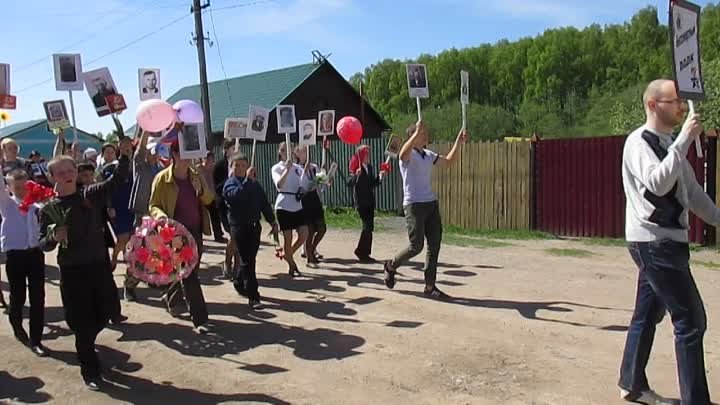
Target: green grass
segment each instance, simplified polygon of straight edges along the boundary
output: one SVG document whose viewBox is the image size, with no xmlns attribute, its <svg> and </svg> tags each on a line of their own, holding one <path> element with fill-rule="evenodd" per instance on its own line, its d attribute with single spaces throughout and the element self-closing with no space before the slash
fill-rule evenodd
<svg viewBox="0 0 720 405">
<path fill-rule="evenodd" d="M 462 236 L 506 240 L 539 240 L 556 239 L 553 235 L 546 233 L 537 231 L 525 230 L 473 230 L 463 229 L 456 226 L 448 225 L 444 225 L 444 233 Z"/>
<path fill-rule="evenodd" d="M 624 239 L 604 238 L 587 238 L 581 240 L 583 244 L 590 246 L 598 246 L 619 247 L 626 247 L 627 243 Z"/>
<path fill-rule="evenodd" d="M 716 271 L 720 270 L 720 264 L 715 262 L 708 262 L 696 260 L 691 260 L 691 264 L 694 265 L 701 266 L 711 270 L 716 270 Z"/>
<path fill-rule="evenodd" d="M 329 229 L 359 229 L 362 227 L 362 223 L 356 210 L 349 208 L 327 208 L 325 211 L 325 217 L 327 225 Z M 375 211 L 376 218 L 381 217 L 390 217 L 395 214 L 382 211 Z M 383 230 L 383 225 L 376 221 L 375 230 L 379 231 Z"/>
<path fill-rule="evenodd" d="M 567 257 L 573 257 L 582 258 L 589 257 L 595 254 L 587 250 L 577 249 L 551 248 L 549 249 L 545 249 L 546 253 L 556 256 Z"/>
<path fill-rule="evenodd" d="M 480 238 L 461 235 L 451 233 L 443 235 L 443 243 L 450 245 L 462 247 L 485 248 L 496 248 L 510 246 L 512 245 L 510 243 L 484 238 Z"/>
</svg>

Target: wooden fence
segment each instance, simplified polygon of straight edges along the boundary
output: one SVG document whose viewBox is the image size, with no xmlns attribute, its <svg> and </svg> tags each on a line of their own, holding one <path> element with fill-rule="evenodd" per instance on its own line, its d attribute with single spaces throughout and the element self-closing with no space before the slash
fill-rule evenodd
<svg viewBox="0 0 720 405">
<path fill-rule="evenodd" d="M 530 229 L 531 221 L 531 146 L 529 142 L 487 142 L 485 143 L 468 143 L 463 149 L 460 160 L 453 166 L 447 169 L 435 168 L 433 176 L 433 188 L 438 195 L 443 222 L 449 224 L 468 229 Z M 429 148 L 443 154 L 450 152 L 452 144 L 437 144 Z"/>
</svg>

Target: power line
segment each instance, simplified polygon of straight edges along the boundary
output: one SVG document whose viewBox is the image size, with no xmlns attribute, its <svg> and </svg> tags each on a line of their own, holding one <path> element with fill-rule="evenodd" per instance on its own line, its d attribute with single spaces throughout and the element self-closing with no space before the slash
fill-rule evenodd
<svg viewBox="0 0 720 405">
<path fill-rule="evenodd" d="M 162 26 L 157 29 L 123 45 L 84 64 L 90 65 L 119 52 L 173 25 L 186 18 L 192 14 L 188 13 Z M 21 89 L 14 93 L 19 94 L 26 91 L 40 86 L 50 82 L 54 79 L 50 78 L 45 80 L 31 85 Z"/>
<path fill-rule="evenodd" d="M 221 68 L 224 76 L 229 102 L 232 108 L 234 116 L 237 116 L 237 112 L 235 110 L 235 105 L 232 100 L 231 90 L 230 87 L 221 52 L 221 48 L 219 38 L 217 34 L 213 14 L 213 8 L 210 6 L 209 11 L 213 34 L 217 48 Z"/>
<path fill-rule="evenodd" d="M 262 4 L 274 2 L 274 0 L 260 0 L 256 1 L 250 2 L 240 4 L 215 8 L 215 11 L 220 11 L 224 10 L 240 8 L 245 7 Z"/>
</svg>

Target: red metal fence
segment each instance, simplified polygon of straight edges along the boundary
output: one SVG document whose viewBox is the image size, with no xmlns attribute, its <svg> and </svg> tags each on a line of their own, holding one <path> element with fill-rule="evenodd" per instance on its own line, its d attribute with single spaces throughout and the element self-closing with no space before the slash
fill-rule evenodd
<svg viewBox="0 0 720 405">
<path fill-rule="evenodd" d="M 584 237 L 605 237 L 620 238 L 624 236 L 625 200 L 621 173 L 622 153 L 625 137 L 621 136 L 612 137 L 541 140 L 535 144 L 534 156 L 535 208 L 535 229 L 563 236 Z M 703 222 L 691 214 L 690 240 L 697 243 L 703 243 Z M 698 180 L 703 184 L 705 179 L 704 160 L 697 157 L 693 146 L 688 157 L 695 170 Z"/>
</svg>

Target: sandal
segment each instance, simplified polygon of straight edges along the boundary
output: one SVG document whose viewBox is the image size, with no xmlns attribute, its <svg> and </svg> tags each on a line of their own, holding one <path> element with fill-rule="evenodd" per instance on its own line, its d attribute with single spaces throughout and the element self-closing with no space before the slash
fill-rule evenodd
<svg viewBox="0 0 720 405">
<path fill-rule="evenodd" d="M 396 283 L 395 277 L 396 275 L 396 271 L 394 270 L 390 270 L 392 269 L 391 262 L 387 261 L 384 266 L 384 275 L 385 273 L 384 281 L 387 288 L 392 289 L 393 289 Z"/>
</svg>

